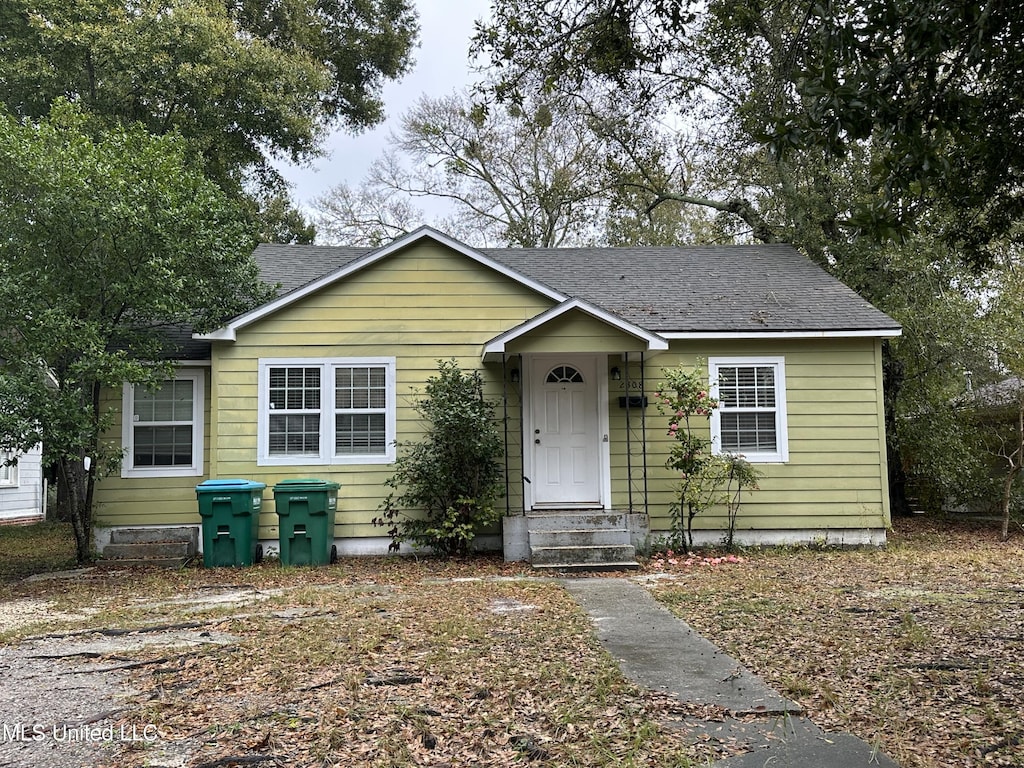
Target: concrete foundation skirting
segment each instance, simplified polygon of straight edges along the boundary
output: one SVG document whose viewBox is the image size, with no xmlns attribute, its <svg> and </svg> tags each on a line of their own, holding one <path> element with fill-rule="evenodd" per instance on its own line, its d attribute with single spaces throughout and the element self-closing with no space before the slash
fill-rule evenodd
<svg viewBox="0 0 1024 768">
<path fill-rule="evenodd" d="M 886 530 L 881 528 L 852 528 L 850 529 L 805 529 L 737 530 L 734 534 L 734 542 L 737 546 L 750 547 L 793 546 L 821 546 L 845 548 L 873 547 L 880 548 L 886 545 Z M 693 535 L 694 547 L 718 547 L 723 544 L 725 533 L 721 531 L 703 530 L 694 530 Z M 669 531 L 651 531 L 651 542 L 656 547 L 669 536 Z"/>
<path fill-rule="evenodd" d="M 884 547 L 886 543 L 885 529 L 857 529 L 744 530 L 736 532 L 734 538 L 737 545 L 746 547 L 775 546 Z M 503 551 L 505 561 L 530 561 L 528 518 L 523 515 L 502 517 L 502 533 L 480 536 L 474 541 L 473 550 L 481 552 Z M 642 513 L 626 514 L 631 543 L 638 553 L 647 553 L 667 537 L 668 531 L 650 531 L 648 517 Z M 377 556 L 389 554 L 390 537 L 338 538 L 334 540 L 339 556 Z M 723 543 L 723 531 L 694 531 L 694 544 L 698 547 L 716 547 Z M 95 550 L 100 553 L 112 542 L 113 532 L 123 527 L 98 527 L 94 529 Z M 155 530 L 194 527 L 200 552 L 202 543 L 201 525 L 154 525 L 150 526 L 124 526 L 133 529 L 147 528 Z M 280 549 L 278 539 L 262 539 L 265 556 L 277 556 Z M 404 544 L 398 554 L 414 554 L 414 549 Z"/>
<path fill-rule="evenodd" d="M 195 532 L 195 540 L 197 551 L 201 552 L 202 543 L 201 526 L 197 524 L 170 524 L 166 525 L 143 525 L 121 526 L 96 526 L 93 530 L 94 550 L 101 555 L 107 546 L 112 543 L 116 532 L 128 530 L 136 531 L 141 530 L 151 530 L 155 533 L 161 530 L 194 528 Z M 150 541 L 157 541 L 161 538 L 157 535 L 146 538 Z"/>
<path fill-rule="evenodd" d="M 196 552 L 202 553 L 202 535 L 201 525 L 137 525 L 128 526 L 98 527 L 94 529 L 94 543 L 95 551 L 102 555 L 107 546 L 111 544 L 116 532 L 125 530 L 138 531 L 152 531 L 154 535 L 144 538 L 155 541 L 159 539 L 157 532 L 161 530 L 172 529 L 194 528 L 196 533 Z M 392 553 L 388 550 L 392 540 L 384 535 L 377 537 L 347 538 L 335 538 L 333 544 L 337 546 L 339 556 L 384 556 Z M 502 550 L 501 536 L 495 534 L 478 536 L 473 542 L 472 550 L 478 552 L 497 552 Z M 280 555 L 280 546 L 279 539 L 259 539 L 265 557 L 276 557 Z M 398 554 L 405 555 L 415 554 L 415 550 L 407 544 L 403 544 Z"/>
<path fill-rule="evenodd" d="M 388 550 L 392 540 L 388 537 L 367 537 L 365 538 L 335 538 L 334 543 L 338 549 L 339 557 L 376 556 L 385 556 L 393 553 Z M 471 550 L 475 552 L 494 552 L 501 551 L 501 540 L 498 534 L 477 536 L 472 543 Z M 266 553 L 279 554 L 278 540 L 267 540 L 262 542 Z M 402 555 L 413 555 L 416 551 L 409 544 L 403 544 L 397 554 Z"/>
<path fill-rule="evenodd" d="M 529 535 L 527 526 L 528 520 L 525 515 L 502 517 L 502 538 L 504 559 L 508 562 L 529 561 L 530 557 Z"/>
</svg>

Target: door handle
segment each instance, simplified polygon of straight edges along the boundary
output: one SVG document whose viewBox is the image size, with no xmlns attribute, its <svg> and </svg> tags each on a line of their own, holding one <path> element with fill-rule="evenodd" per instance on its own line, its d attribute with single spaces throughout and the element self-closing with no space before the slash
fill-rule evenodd
<svg viewBox="0 0 1024 768">
<path fill-rule="evenodd" d="M 541 442 L 542 441 L 538 438 L 536 439 L 535 440 L 535 444 L 539 445 Z"/>
</svg>

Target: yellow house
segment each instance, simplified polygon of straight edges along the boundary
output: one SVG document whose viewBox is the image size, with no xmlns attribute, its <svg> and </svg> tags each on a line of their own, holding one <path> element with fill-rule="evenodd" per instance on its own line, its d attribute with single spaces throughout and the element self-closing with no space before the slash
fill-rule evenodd
<svg viewBox="0 0 1024 768">
<path fill-rule="evenodd" d="M 898 324 L 787 245 L 666 248 L 478 249 L 426 227 L 375 250 L 311 246 L 260 245 L 255 253 L 264 281 L 281 286 L 275 299 L 207 334 L 184 340 L 176 376 L 155 394 L 127 387 L 110 395 L 110 404 L 125 414 L 110 437 L 121 442 L 125 457 L 120 476 L 103 479 L 97 486 L 97 548 L 102 550 L 116 528 L 199 525 L 195 486 L 207 478 L 243 478 L 268 484 L 258 535 L 273 550 L 279 531 L 270 487 L 284 479 L 312 477 L 341 483 L 334 539 L 341 554 L 384 553 L 389 539 L 371 522 L 384 495 L 399 441 L 415 440 L 421 427 L 412 404 L 441 359 L 481 370 L 502 421 L 506 444 L 503 538 L 481 537 L 481 546 L 504 546 L 507 558 L 543 560 L 560 544 L 542 531 L 566 524 L 552 512 L 595 518 L 618 514 L 630 546 L 639 546 L 668 530 L 674 480 L 664 465 L 671 440 L 651 397 L 665 367 L 702 364 L 712 387 L 727 379 L 733 388 L 708 425 L 715 450 L 740 452 L 764 474 L 759 489 L 745 497 L 735 539 L 746 544 L 799 543 L 882 544 L 889 521 L 882 390 L 882 339 L 900 335 Z M 700 543 L 720 542 L 726 519 L 721 509 L 696 520 Z M 175 404 L 166 410 L 138 406 L 156 397 Z"/>
</svg>

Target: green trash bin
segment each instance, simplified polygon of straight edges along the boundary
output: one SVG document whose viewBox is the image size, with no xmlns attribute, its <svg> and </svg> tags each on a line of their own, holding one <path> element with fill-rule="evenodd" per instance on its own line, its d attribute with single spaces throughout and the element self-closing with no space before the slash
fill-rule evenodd
<svg viewBox="0 0 1024 768">
<path fill-rule="evenodd" d="M 203 560 L 205 566 L 245 566 L 262 560 L 262 547 L 258 542 L 259 517 L 262 505 L 262 495 L 266 484 L 242 479 L 212 479 L 195 486 L 200 514 L 202 518 Z"/>
<path fill-rule="evenodd" d="M 280 558 L 283 565 L 320 565 L 337 562 L 337 548 L 333 545 L 339 483 L 315 479 L 289 479 L 280 482 L 274 486 L 275 505 L 279 519 Z"/>
</svg>

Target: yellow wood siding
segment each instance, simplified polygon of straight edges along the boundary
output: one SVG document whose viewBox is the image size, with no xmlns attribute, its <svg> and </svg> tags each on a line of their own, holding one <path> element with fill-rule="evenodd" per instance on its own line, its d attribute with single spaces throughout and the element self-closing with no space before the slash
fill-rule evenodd
<svg viewBox="0 0 1024 768">
<path fill-rule="evenodd" d="M 283 478 L 313 477 L 340 482 L 336 535 L 340 537 L 384 536 L 384 530 L 371 524 L 394 467 L 388 464 L 257 466 L 258 360 L 266 358 L 309 359 L 395 357 L 398 440 L 415 441 L 423 429 L 413 404 L 440 359 L 455 359 L 463 368 L 483 370 L 489 398 L 499 403 L 499 421 L 507 415 L 510 495 L 498 505 L 515 513 L 522 510 L 522 383 L 503 382 L 501 363 L 480 364 L 483 343 L 552 307 L 553 301 L 438 244 L 420 244 L 395 254 L 239 331 L 236 342 L 215 342 L 208 378 L 204 477 L 153 479 L 106 478 L 97 488 L 98 525 L 198 523 L 194 486 L 206 478 L 245 478 L 267 483 L 260 538 L 277 538 L 272 486 Z M 785 361 L 789 462 L 757 465 L 765 473 L 759 490 L 744 495 L 739 529 L 877 528 L 889 526 L 879 340 L 869 339 L 726 341 L 673 341 L 669 351 L 647 358 L 645 392 L 652 401 L 646 410 L 647 480 L 644 476 L 642 411 L 631 408 L 629 437 L 619 396 L 640 393 L 639 341 L 581 312 L 573 311 L 518 339 L 509 352 L 507 369 L 525 370 L 518 353 L 585 352 L 607 354 L 603 375 L 618 366 L 624 379 L 608 382 L 608 419 L 612 503 L 615 508 L 635 507 L 650 510 L 654 531 L 668 529 L 674 479 L 663 464 L 671 442 L 653 399 L 662 368 L 705 361 L 710 357 L 782 357 Z M 697 520 L 697 526 L 718 531 L 725 526 L 721 509 Z M 120 392 L 109 394 L 108 403 L 120 409 Z M 629 370 L 622 359 L 622 352 L 630 352 Z M 121 435 L 119 422 L 110 437 Z"/>
<path fill-rule="evenodd" d="M 214 343 L 209 402 L 212 409 L 207 477 L 254 479 L 267 484 L 260 538 L 277 538 L 272 486 L 282 479 L 312 476 L 341 483 L 336 532 L 338 536 L 383 536 L 385 531 L 369 523 L 388 489 L 383 485 L 394 469 L 388 464 L 257 466 L 257 365 L 260 358 L 309 358 L 396 357 L 398 439 L 415 440 L 423 428 L 413 406 L 427 379 L 437 371 L 438 360 L 455 359 L 465 369 L 482 367 L 489 399 L 499 402 L 498 420 L 503 389 L 501 363 L 480 366 L 483 343 L 550 308 L 553 302 L 518 283 L 439 245 L 420 245 L 392 256 L 240 331 L 236 341 Z M 121 480 L 104 488 L 98 522 L 103 525 L 149 524 L 199 521 L 193 487 L 204 478 L 171 479 L 152 484 Z M 509 464 L 516 478 L 508 504 L 522 510 L 520 434 L 510 436 Z M 520 424 L 516 397 L 510 397 L 510 423 Z"/>
<path fill-rule="evenodd" d="M 700 363 L 706 374 L 708 357 L 782 357 L 785 361 L 789 448 L 789 462 L 756 465 L 764 474 L 757 491 L 744 494 L 737 529 L 882 528 L 889 526 L 889 516 L 881 389 L 880 342 L 873 339 L 835 339 L 807 341 L 719 342 L 673 342 L 671 350 L 646 361 L 646 392 L 652 401 L 646 411 L 648 503 L 654 531 L 670 528 L 669 506 L 673 500 L 675 479 L 663 464 L 672 441 L 667 434 L 667 417 L 658 411 L 653 395 L 659 386 L 663 369 L 681 364 L 691 366 Z M 625 414 L 617 402 L 625 382 L 612 382 L 610 409 L 614 505 L 624 507 L 628 504 Z M 634 507 L 642 502 L 642 479 L 636 469 L 643 456 L 638 441 L 640 414 L 636 409 L 630 414 L 633 422 Z M 724 509 L 715 509 L 695 520 L 695 529 L 721 530 L 725 527 Z M 630 377 L 636 382 L 640 377 L 639 363 L 630 363 Z M 705 438 L 710 435 L 708 426 L 700 425 Z"/>
<path fill-rule="evenodd" d="M 200 522 L 194 487 L 209 477 L 210 458 L 213 442 L 210 413 L 211 401 L 211 373 L 206 367 L 203 371 L 204 388 L 203 475 L 175 477 L 139 477 L 125 478 L 115 475 L 101 479 L 96 485 L 95 496 L 96 505 L 95 520 L 97 526 L 127 526 L 143 524 L 196 524 Z M 103 394 L 103 406 L 114 415 L 114 421 L 104 438 L 114 450 L 121 448 L 122 412 L 122 390 L 106 390 Z"/>
<path fill-rule="evenodd" d="M 641 352 L 646 348 L 646 343 L 611 326 L 579 310 L 574 309 L 524 334 L 507 345 L 509 353 L 601 353 Z"/>
</svg>

